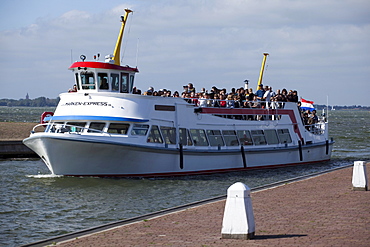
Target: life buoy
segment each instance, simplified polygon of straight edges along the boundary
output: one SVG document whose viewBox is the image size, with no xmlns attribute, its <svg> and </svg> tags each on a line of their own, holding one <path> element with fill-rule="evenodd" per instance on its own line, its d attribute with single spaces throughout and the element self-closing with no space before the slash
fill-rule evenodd
<svg viewBox="0 0 370 247">
<path fill-rule="evenodd" d="M 47 117 L 49 117 L 53 116 L 54 113 L 52 112 L 44 112 L 41 114 L 40 123 L 43 124 L 47 122 L 45 121 L 43 120 Z"/>
</svg>

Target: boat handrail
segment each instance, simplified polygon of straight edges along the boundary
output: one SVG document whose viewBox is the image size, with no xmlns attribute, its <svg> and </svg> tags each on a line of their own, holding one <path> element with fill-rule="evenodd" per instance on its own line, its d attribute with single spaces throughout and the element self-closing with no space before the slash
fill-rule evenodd
<svg viewBox="0 0 370 247">
<path fill-rule="evenodd" d="M 104 131 L 91 128 L 74 125 L 57 123 L 53 123 L 50 125 L 50 123 L 45 123 L 41 124 L 38 124 L 32 128 L 31 134 L 36 133 L 36 128 L 42 126 L 46 127 L 45 128 L 49 125 L 52 127 L 55 125 L 61 125 L 64 127 L 57 129 L 56 128 L 56 133 L 67 133 L 65 132 L 76 134 L 80 134 L 85 130 L 93 132 L 99 132 L 97 133 L 107 134 L 111 137 L 111 133 Z M 66 127 L 75 127 L 76 129 L 80 129 L 82 130 L 81 132 L 75 131 L 71 131 L 70 129 L 64 128 Z"/>
<path fill-rule="evenodd" d="M 191 104 L 192 104 L 201 108 L 202 107 L 207 107 L 228 108 L 234 108 L 255 109 L 284 109 L 286 103 L 293 103 L 297 104 L 299 102 L 292 102 L 272 101 L 259 101 L 239 100 L 231 100 L 223 99 L 225 100 L 217 99 L 213 99 L 193 98 L 180 98 Z M 228 106 L 233 102 L 242 102 L 257 103 L 261 104 L 261 107 L 232 107 Z M 219 102 L 221 101 L 225 101 L 227 105 L 223 106 L 215 106 L 215 102 Z M 206 106 L 199 105 L 198 102 L 201 101 L 208 101 Z M 268 107 L 265 107 L 266 102 L 268 105 Z"/>
<path fill-rule="evenodd" d="M 323 124 L 325 126 L 326 123 L 324 122 L 320 122 L 316 123 L 307 125 L 305 125 L 306 130 L 307 130 L 311 133 L 315 135 L 323 135 L 325 133 L 325 129 L 327 128 L 323 127 L 325 128 L 322 128 Z"/>
<path fill-rule="evenodd" d="M 195 105 L 194 110 L 195 113 L 209 114 L 220 117 L 226 118 L 230 118 L 240 120 L 272 121 L 276 122 L 280 120 L 282 116 L 282 111 L 286 105 L 285 103 L 291 103 L 296 105 L 296 102 L 289 102 L 267 101 L 248 101 L 252 103 L 257 102 L 260 107 L 239 107 L 219 106 L 209 106 Z M 205 108 L 210 108 L 219 109 L 221 112 L 216 112 L 213 110 L 209 111 L 209 110 L 204 111 Z M 218 99 L 212 99 L 218 102 Z M 233 101 L 232 99 L 228 101 Z"/>
<path fill-rule="evenodd" d="M 38 124 L 34 126 L 32 130 L 30 131 L 32 135 L 33 134 L 36 133 L 36 128 L 41 126 L 45 126 L 45 127 L 50 123 L 41 123 L 43 124 Z"/>
</svg>

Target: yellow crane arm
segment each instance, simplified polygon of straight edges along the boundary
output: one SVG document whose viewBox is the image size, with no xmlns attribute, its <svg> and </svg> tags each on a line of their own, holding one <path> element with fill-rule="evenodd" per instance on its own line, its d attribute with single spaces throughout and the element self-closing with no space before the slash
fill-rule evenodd
<svg viewBox="0 0 370 247">
<path fill-rule="evenodd" d="M 128 14 L 132 12 L 133 11 L 129 9 L 125 9 L 125 13 L 124 17 L 120 17 L 122 18 L 121 22 L 122 22 L 121 28 L 119 33 L 115 48 L 113 55 L 114 63 L 116 65 L 120 65 L 120 52 L 123 35 L 125 26 L 128 16 Z"/>
<path fill-rule="evenodd" d="M 267 53 L 263 53 L 264 56 L 263 59 L 260 72 L 259 78 L 257 86 L 257 90 L 259 89 L 259 85 L 263 84 L 262 83 L 264 69 L 265 67 L 266 59 L 269 54 Z"/>
</svg>

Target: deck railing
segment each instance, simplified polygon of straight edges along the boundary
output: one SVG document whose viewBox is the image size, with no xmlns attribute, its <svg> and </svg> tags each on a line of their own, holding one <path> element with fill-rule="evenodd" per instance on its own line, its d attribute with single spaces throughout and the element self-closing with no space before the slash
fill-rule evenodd
<svg viewBox="0 0 370 247">
<path fill-rule="evenodd" d="M 230 108 L 252 108 L 273 109 L 284 109 L 285 105 L 288 102 L 268 101 L 260 101 L 238 100 L 225 100 L 215 99 L 193 98 L 181 98 L 183 99 L 187 102 L 196 106 L 201 107 L 209 107 Z"/>
<path fill-rule="evenodd" d="M 323 135 L 325 132 L 326 127 L 325 126 L 325 122 L 320 122 L 313 124 L 309 125 L 305 125 L 305 128 L 311 133 L 317 135 Z"/>
<path fill-rule="evenodd" d="M 43 124 L 39 124 L 35 126 L 34 127 L 31 132 L 32 134 L 38 132 L 43 132 L 58 133 L 65 134 L 63 133 L 76 134 L 80 134 L 84 132 L 85 129 L 86 131 L 87 132 L 92 132 L 105 134 L 112 135 L 108 132 L 91 128 L 88 128 L 81 126 L 67 124 L 57 123 L 48 124 L 50 123 L 45 123 Z M 42 131 L 36 131 L 36 129 L 40 129 L 39 126 L 43 126 L 46 128 Z"/>
</svg>

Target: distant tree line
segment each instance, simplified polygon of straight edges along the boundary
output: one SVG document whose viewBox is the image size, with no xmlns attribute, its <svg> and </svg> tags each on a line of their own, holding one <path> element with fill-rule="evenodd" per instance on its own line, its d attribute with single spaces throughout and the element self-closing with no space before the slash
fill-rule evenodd
<svg viewBox="0 0 370 247">
<path fill-rule="evenodd" d="M 337 110 L 370 110 L 370 106 L 353 105 L 349 106 L 329 105 L 328 108 L 330 110 L 334 109 Z M 325 109 L 326 111 L 327 106 L 325 105 L 318 105 L 314 104 L 314 108 L 315 106 L 316 110 L 320 110 Z"/>
<path fill-rule="evenodd" d="M 39 98 L 31 99 L 21 99 L 17 100 L 13 99 L 0 99 L 0 106 L 5 106 L 12 107 L 16 106 L 33 107 L 56 107 L 60 99 L 59 97 L 55 99 L 51 99 L 44 97 L 37 97 Z"/>
</svg>

